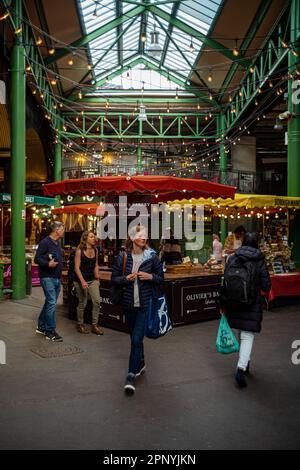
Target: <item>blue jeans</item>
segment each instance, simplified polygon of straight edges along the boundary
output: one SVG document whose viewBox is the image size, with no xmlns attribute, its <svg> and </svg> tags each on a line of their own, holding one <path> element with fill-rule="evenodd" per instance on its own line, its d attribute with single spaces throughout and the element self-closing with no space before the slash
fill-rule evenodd
<svg viewBox="0 0 300 470">
<path fill-rule="evenodd" d="M 131 350 L 129 360 L 129 364 L 128 373 L 135 374 L 139 372 L 141 363 L 144 359 L 144 351 L 143 342 L 145 327 L 146 317 L 146 313 L 139 308 L 132 308 L 124 311 L 127 327 L 128 326 L 131 338 Z"/>
<path fill-rule="evenodd" d="M 56 278 L 41 278 L 41 285 L 43 289 L 45 296 L 45 302 L 41 312 L 38 319 L 38 328 L 46 332 L 46 333 L 50 333 L 56 329 L 55 311 L 56 307 L 57 300 L 60 292 L 61 287 L 61 283 L 60 279 Z"/>
</svg>

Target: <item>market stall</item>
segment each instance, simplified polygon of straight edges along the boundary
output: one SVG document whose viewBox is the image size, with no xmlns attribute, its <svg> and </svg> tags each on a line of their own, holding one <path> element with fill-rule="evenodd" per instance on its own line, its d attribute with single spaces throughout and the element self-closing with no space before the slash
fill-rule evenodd
<svg viewBox="0 0 300 470">
<path fill-rule="evenodd" d="M 234 198 L 223 199 L 221 198 L 211 198 L 207 199 L 201 198 L 191 200 L 193 204 L 203 204 L 210 213 L 215 222 L 224 218 L 227 223 L 229 232 L 234 230 L 235 226 L 242 225 L 248 230 L 260 233 L 261 237 L 261 249 L 265 255 L 267 266 L 270 273 L 272 285 L 271 291 L 266 296 L 268 306 L 277 298 L 300 296 L 300 274 L 296 268 L 296 263 L 294 257 L 294 244 L 295 240 L 290 232 L 295 214 L 300 210 L 300 198 L 279 196 L 236 194 Z M 183 205 L 190 201 L 186 199 L 182 200 L 169 201 L 170 204 L 179 204 Z"/>
<path fill-rule="evenodd" d="M 60 183 L 52 183 L 44 186 L 45 194 L 53 196 L 57 194 L 64 197 L 81 194 L 106 196 L 105 202 L 121 195 L 128 195 L 131 204 L 138 202 L 164 202 L 172 198 L 181 198 L 185 196 L 190 198 L 205 197 L 225 198 L 234 196 L 234 188 L 197 179 L 188 179 L 159 176 L 136 176 L 134 177 L 106 177 L 64 181 Z M 221 282 L 222 269 L 221 265 L 216 269 L 209 265 L 205 266 L 201 263 L 192 263 L 189 257 L 185 257 L 186 262 L 173 268 L 167 266 L 166 270 L 164 288 L 167 294 L 174 325 L 197 321 L 203 321 L 216 318 L 219 314 L 218 300 Z M 111 264 L 100 262 L 100 289 L 102 325 L 125 330 L 124 318 L 121 309 L 112 305 L 109 301 L 109 290 L 111 271 Z M 70 214 L 78 214 L 92 216 L 97 216 L 101 210 L 105 211 L 102 204 L 86 204 L 84 208 L 73 204 L 73 208 L 64 204 L 63 208 L 53 210 L 54 215 L 60 216 Z M 73 287 L 69 284 L 67 289 L 70 317 L 75 319 L 77 301 Z M 86 310 L 86 321 L 90 321 L 90 305 L 88 304 Z M 116 252 L 112 249 L 111 260 Z"/>
<path fill-rule="evenodd" d="M 37 245 L 46 229 L 47 221 L 51 220 L 51 210 L 55 208 L 58 204 L 57 200 L 54 198 L 31 195 L 26 195 L 24 206 L 25 227 L 26 231 L 26 268 L 27 284 L 30 280 L 30 287 L 40 285 L 38 267 L 34 262 L 34 258 Z M 10 287 L 11 275 L 11 248 L 10 244 L 11 224 L 11 195 L 6 193 L 0 193 L 0 212 L 1 216 L 0 231 L 0 263 L 3 264 L 4 288 Z M 29 292 L 29 285 L 26 291 Z"/>
</svg>

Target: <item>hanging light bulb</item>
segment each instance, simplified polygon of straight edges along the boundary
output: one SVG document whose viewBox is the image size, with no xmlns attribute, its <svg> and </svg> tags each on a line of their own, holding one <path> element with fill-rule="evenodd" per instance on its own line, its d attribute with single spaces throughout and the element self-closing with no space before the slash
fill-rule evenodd
<svg viewBox="0 0 300 470">
<path fill-rule="evenodd" d="M 213 77 L 211 73 L 211 70 L 208 76 L 208 80 L 207 78 L 208 82 L 212 83 L 211 82 L 213 81 Z"/>
<path fill-rule="evenodd" d="M 238 41 L 237 39 L 235 40 L 236 42 L 235 46 L 232 51 L 234 56 L 236 57 L 239 56 L 238 43 L 237 45 Z"/>
<path fill-rule="evenodd" d="M 5 20 L 10 14 L 8 11 L 7 12 L 3 14 L 0 18 L 0 21 Z"/>
<path fill-rule="evenodd" d="M 194 48 L 192 37 L 191 38 L 191 42 L 190 43 L 189 50 L 192 54 L 195 50 L 195 46 Z"/>
<path fill-rule="evenodd" d="M 178 99 L 178 90 L 176 87 L 176 92 L 175 99 Z"/>
<path fill-rule="evenodd" d="M 37 37 L 39 38 L 36 40 L 36 45 L 38 46 L 42 45 L 43 41 L 41 37 Z"/>
</svg>

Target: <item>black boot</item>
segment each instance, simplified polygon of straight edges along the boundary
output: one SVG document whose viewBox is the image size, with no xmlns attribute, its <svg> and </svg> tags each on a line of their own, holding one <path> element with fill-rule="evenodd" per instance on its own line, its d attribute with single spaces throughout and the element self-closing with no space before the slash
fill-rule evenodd
<svg viewBox="0 0 300 470">
<path fill-rule="evenodd" d="M 243 369 L 238 368 L 236 373 L 235 375 L 235 379 L 237 383 L 240 388 L 244 388 L 247 387 L 247 383 L 245 377 L 245 373 Z"/>
<path fill-rule="evenodd" d="M 244 375 L 249 375 L 250 373 L 250 361 L 248 361 L 248 364 L 246 369 L 244 373 L 246 374 Z"/>
</svg>

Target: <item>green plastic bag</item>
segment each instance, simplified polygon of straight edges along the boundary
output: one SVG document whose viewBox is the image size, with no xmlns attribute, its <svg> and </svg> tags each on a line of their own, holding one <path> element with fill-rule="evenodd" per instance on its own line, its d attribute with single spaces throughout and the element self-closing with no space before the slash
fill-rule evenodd
<svg viewBox="0 0 300 470">
<path fill-rule="evenodd" d="M 239 352 L 239 344 L 228 323 L 225 315 L 223 314 L 220 321 L 217 337 L 216 344 L 217 351 L 223 354 L 229 354 L 235 352 Z"/>
</svg>

